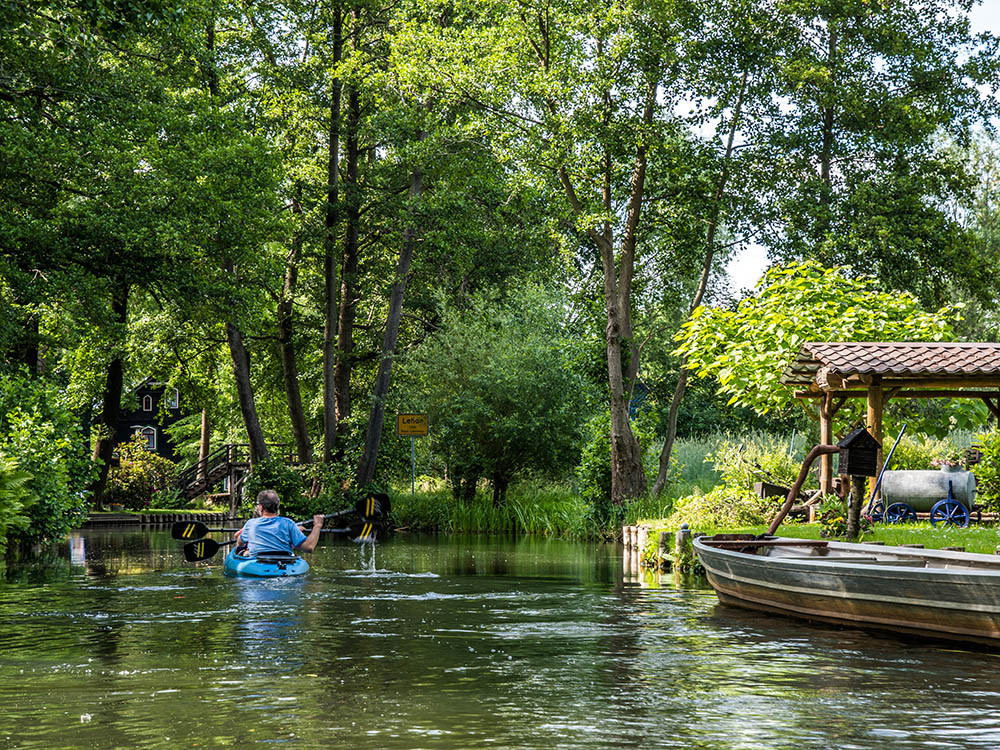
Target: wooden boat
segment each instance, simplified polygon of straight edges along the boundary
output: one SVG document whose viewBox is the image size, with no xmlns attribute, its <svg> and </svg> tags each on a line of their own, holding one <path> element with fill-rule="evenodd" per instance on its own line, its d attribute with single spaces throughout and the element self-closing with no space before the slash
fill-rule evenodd
<svg viewBox="0 0 1000 750">
<path fill-rule="evenodd" d="M 260 553 L 254 556 L 245 556 L 236 554 L 235 549 L 231 549 L 226 556 L 224 562 L 224 571 L 226 575 L 234 576 L 268 578 L 302 575 L 310 569 L 307 561 L 301 557 L 293 554 L 271 553 Z"/>
<path fill-rule="evenodd" d="M 731 535 L 694 538 L 693 546 L 721 603 L 844 626 L 887 631 L 927 638 L 961 641 L 1000 647 L 1000 556 L 953 551 L 881 546 L 871 544 L 742 535 Z"/>
</svg>

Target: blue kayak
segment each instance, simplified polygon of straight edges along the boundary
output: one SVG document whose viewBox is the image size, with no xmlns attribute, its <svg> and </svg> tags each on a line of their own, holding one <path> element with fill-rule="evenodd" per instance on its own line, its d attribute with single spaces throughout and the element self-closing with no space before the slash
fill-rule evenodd
<svg viewBox="0 0 1000 750">
<path fill-rule="evenodd" d="M 237 555 L 234 548 L 226 555 L 224 563 L 224 571 L 226 575 L 235 576 L 269 578 L 301 575 L 307 572 L 310 566 L 303 558 L 293 554 L 269 553 L 260 553 L 255 556 L 249 556 Z"/>
</svg>

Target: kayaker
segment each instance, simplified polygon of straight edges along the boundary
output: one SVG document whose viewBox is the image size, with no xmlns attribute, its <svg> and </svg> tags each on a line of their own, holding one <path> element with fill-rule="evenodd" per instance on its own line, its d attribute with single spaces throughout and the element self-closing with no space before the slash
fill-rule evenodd
<svg viewBox="0 0 1000 750">
<path fill-rule="evenodd" d="M 321 514 L 314 515 L 312 528 L 307 536 L 299 525 L 287 517 L 278 516 L 279 498 L 275 490 L 262 490 L 257 497 L 256 509 L 257 517 L 251 519 L 234 535 L 238 542 L 238 552 L 245 548 L 242 553 L 251 556 L 264 552 L 284 552 L 291 555 L 295 549 L 307 552 L 312 552 L 318 541 L 325 517 Z"/>
</svg>

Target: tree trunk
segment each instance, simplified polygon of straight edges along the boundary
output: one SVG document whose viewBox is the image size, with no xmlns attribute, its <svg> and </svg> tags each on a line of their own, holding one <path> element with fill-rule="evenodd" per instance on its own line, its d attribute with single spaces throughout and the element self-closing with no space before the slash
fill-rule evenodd
<svg viewBox="0 0 1000 750">
<path fill-rule="evenodd" d="M 226 328 L 228 341 L 233 363 L 233 368 L 240 406 L 249 441 L 251 463 L 255 463 L 268 457 L 268 451 L 256 411 L 254 395 L 250 379 L 249 356 L 245 347 L 241 331 L 233 323 L 227 323 Z"/>
<path fill-rule="evenodd" d="M 98 433 L 92 456 L 92 461 L 98 464 L 98 475 L 91 485 L 92 500 L 95 508 L 101 509 L 118 426 L 123 385 L 123 361 L 120 348 L 116 345 L 116 354 L 109 364 L 103 394 L 101 417 L 98 424 Z M 127 324 L 127 307 L 129 291 L 127 284 L 123 286 L 111 301 L 114 320 L 124 329 Z M 124 343 L 124 334 L 120 343 Z"/>
<path fill-rule="evenodd" d="M 357 486 L 361 487 L 373 481 L 385 418 L 385 401 L 391 382 L 393 362 L 401 319 L 405 292 L 416 238 L 415 216 L 417 203 L 422 193 L 422 171 L 414 170 L 411 174 L 409 193 L 410 200 L 408 225 L 404 231 L 403 244 L 398 261 L 395 281 L 392 289 L 379 366 L 363 451 L 356 477 Z M 419 137 L 422 141 L 426 134 L 422 132 Z"/>
<path fill-rule="evenodd" d="M 302 404 L 293 335 L 293 314 L 295 289 L 297 284 L 298 264 L 302 246 L 302 238 L 301 231 L 297 229 L 287 263 L 282 295 L 278 305 L 278 342 L 290 420 L 296 445 L 299 462 L 311 463 L 313 459 L 312 447 Z M 293 213 L 300 219 L 302 213 L 300 201 L 301 185 L 297 189 L 297 195 L 293 203 Z"/>
<path fill-rule="evenodd" d="M 210 453 L 210 423 L 207 409 L 202 409 L 201 414 L 199 453 L 198 459 L 200 468 L 198 475 L 199 480 L 204 481 L 207 477 L 207 465 L 203 463 Z"/>
<path fill-rule="evenodd" d="M 647 155 L 646 144 L 641 141 L 637 148 L 630 188 L 629 203 L 618 261 L 609 242 L 599 243 L 605 280 L 605 301 L 607 317 L 606 337 L 610 398 L 612 476 L 612 503 L 617 506 L 646 493 L 647 487 L 640 446 L 631 429 L 628 408 L 630 395 L 639 371 L 639 352 L 633 341 L 631 321 L 631 289 L 635 265 L 638 226 L 644 196 Z M 643 123 L 651 124 L 656 103 L 656 85 L 651 85 L 644 104 Z M 623 370 L 623 345 L 628 352 L 628 360 Z"/>
<path fill-rule="evenodd" d="M 509 477 L 502 472 L 496 471 L 492 477 L 493 493 L 493 503 L 494 507 L 501 507 L 505 501 L 507 489 L 509 484 Z"/>
<path fill-rule="evenodd" d="M 327 203 L 325 215 L 324 258 L 324 275 L 325 289 L 324 312 L 325 323 L 322 355 L 323 381 L 323 423 L 324 441 L 323 460 L 328 463 L 333 461 L 336 448 L 337 430 L 336 404 L 334 371 L 336 363 L 337 289 L 336 237 L 339 221 L 339 149 L 342 82 L 339 76 L 338 67 L 342 57 L 343 37 L 342 23 L 343 19 L 340 0 L 335 0 L 333 4 L 332 55 L 331 63 L 335 72 L 332 80 L 328 135 Z"/>
<path fill-rule="evenodd" d="M 354 349 L 353 331 L 356 314 L 357 284 L 361 203 L 359 179 L 359 148 L 360 104 L 358 87 L 353 85 L 348 88 L 348 117 L 346 137 L 345 192 L 346 221 L 341 274 L 337 345 L 337 354 L 334 376 L 335 404 L 338 424 L 350 416 L 351 410 L 350 382 L 353 363 Z"/>
<path fill-rule="evenodd" d="M 829 208 L 832 201 L 832 179 L 831 175 L 834 145 L 835 112 L 832 104 L 827 104 L 822 110 L 822 142 L 820 158 L 820 174 L 823 185 L 820 201 L 824 207 Z M 835 71 L 838 37 L 836 30 L 829 31 L 827 64 L 829 69 L 831 90 L 836 88 L 836 78 Z M 824 231 L 829 228 L 829 215 L 822 218 Z M 832 90 L 828 95 L 832 99 L 833 94 Z"/>
<path fill-rule="evenodd" d="M 849 541 L 855 541 L 858 537 L 860 533 L 860 521 L 861 507 L 863 503 L 866 492 L 867 482 L 867 477 L 863 477 L 851 476 L 851 489 L 849 501 L 846 536 Z"/>
<path fill-rule="evenodd" d="M 705 256 L 698 286 L 689 308 L 688 316 L 700 305 L 704 297 L 711 272 L 715 249 L 714 244 L 721 212 L 721 202 L 724 195 L 729 175 L 728 165 L 732 154 L 748 78 L 748 72 L 744 70 L 729 132 L 718 183 L 713 199 L 712 210 L 706 238 Z M 670 458 L 677 433 L 677 422 L 680 404 L 686 390 L 686 384 L 688 379 L 687 358 L 683 357 L 680 364 L 678 379 L 669 407 L 667 430 L 659 459 L 658 472 L 652 490 L 652 495 L 659 495 L 663 490 L 668 479 Z"/>
</svg>

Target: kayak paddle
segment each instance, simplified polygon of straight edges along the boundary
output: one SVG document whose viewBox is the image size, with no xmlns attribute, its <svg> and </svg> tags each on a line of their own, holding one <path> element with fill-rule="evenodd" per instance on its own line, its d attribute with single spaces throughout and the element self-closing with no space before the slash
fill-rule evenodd
<svg viewBox="0 0 1000 750">
<path fill-rule="evenodd" d="M 214 531 L 222 531 L 222 529 L 211 529 L 205 524 L 199 521 L 177 521 L 172 524 L 171 529 L 171 534 L 173 539 L 182 540 L 192 540 L 199 539 Z"/>
<path fill-rule="evenodd" d="M 185 544 L 183 548 L 185 560 L 189 562 L 195 562 L 205 560 L 212 557 L 223 547 L 233 544 L 237 540 L 231 540 L 221 543 L 209 538 L 206 538 Z"/>
</svg>

